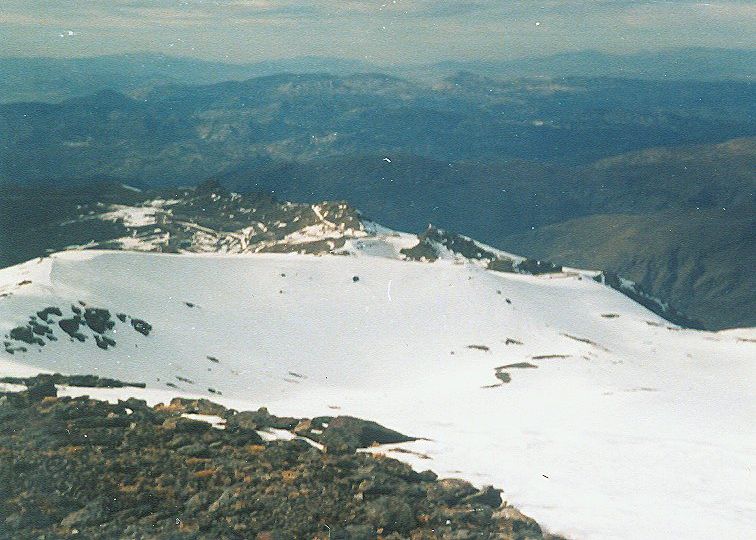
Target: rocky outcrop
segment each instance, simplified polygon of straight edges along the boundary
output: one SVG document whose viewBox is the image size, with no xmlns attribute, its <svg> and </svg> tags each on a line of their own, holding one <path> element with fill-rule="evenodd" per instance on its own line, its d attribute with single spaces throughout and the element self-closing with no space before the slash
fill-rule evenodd
<svg viewBox="0 0 756 540">
<path fill-rule="evenodd" d="M 134 398 L 113 404 L 86 398 L 57 397 L 51 378 L 27 379 L 28 391 L 0 394 L 0 537 L 17 539 L 46 538 L 140 538 L 299 539 L 518 539 L 543 538 L 540 526 L 514 509 L 502 504 L 499 491 L 487 486 L 481 490 L 462 480 L 438 479 L 432 472 L 417 472 L 404 463 L 384 457 L 352 452 L 322 452 L 301 439 L 264 442 L 255 431 L 264 425 L 289 425 L 296 419 L 280 419 L 263 410 L 241 414 L 205 400 L 174 399 L 170 404 L 153 408 Z M 373 422 L 348 417 L 322 418 L 309 424 L 335 426 L 324 430 L 359 445 L 404 437 Z M 217 429 L 205 422 L 183 417 L 187 412 L 222 415 L 228 420 L 225 429 Z"/>
</svg>

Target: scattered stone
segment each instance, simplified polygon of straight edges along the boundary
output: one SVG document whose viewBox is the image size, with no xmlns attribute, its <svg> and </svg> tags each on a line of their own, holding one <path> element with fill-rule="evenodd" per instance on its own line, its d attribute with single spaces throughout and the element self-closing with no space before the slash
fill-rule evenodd
<svg viewBox="0 0 756 540">
<path fill-rule="evenodd" d="M 9 333 L 9 337 L 14 340 L 23 342 L 32 345 L 34 344 L 44 346 L 45 342 L 40 338 L 36 336 L 31 326 L 20 326 L 12 329 Z"/>
<path fill-rule="evenodd" d="M 47 307 L 42 310 L 38 311 L 36 314 L 39 318 L 45 322 L 48 322 L 48 316 L 53 315 L 60 317 L 62 317 L 62 311 L 57 307 Z"/>
<path fill-rule="evenodd" d="M 73 319 L 62 319 L 57 323 L 63 331 L 72 337 L 77 333 L 79 328 L 79 324 L 78 320 L 71 318 Z"/>
<path fill-rule="evenodd" d="M 50 381 L 56 385 L 93 388 L 122 388 L 127 387 L 146 388 L 145 383 L 129 383 L 113 379 L 100 377 L 92 375 L 63 375 L 59 373 L 53 374 L 42 374 L 32 377 L 6 377 L 0 378 L 0 383 L 15 384 L 29 386 L 43 382 Z"/>
<path fill-rule="evenodd" d="M 40 323 L 35 320 L 30 322 L 30 325 L 33 333 L 40 336 L 44 336 L 52 333 L 52 329 L 45 324 Z"/>
<path fill-rule="evenodd" d="M 152 325 L 143 320 L 139 319 L 131 318 L 131 324 L 134 329 L 145 336 L 148 336 L 152 329 Z"/>
<path fill-rule="evenodd" d="M 99 308 L 86 308 L 84 314 L 84 319 L 91 330 L 96 333 L 101 334 L 108 330 L 113 328 L 115 324 L 114 321 L 110 320 L 110 313 L 108 310 Z"/>
<path fill-rule="evenodd" d="M 499 370 L 515 368 L 515 369 L 528 368 L 536 368 L 539 366 L 526 362 L 518 362 L 520 363 L 515 363 L 502 366 L 495 368 L 495 369 Z"/>
<path fill-rule="evenodd" d="M 97 346 L 102 349 L 106 350 L 110 347 L 114 347 L 116 344 L 116 342 L 108 336 L 95 334 L 94 338 Z"/>
</svg>

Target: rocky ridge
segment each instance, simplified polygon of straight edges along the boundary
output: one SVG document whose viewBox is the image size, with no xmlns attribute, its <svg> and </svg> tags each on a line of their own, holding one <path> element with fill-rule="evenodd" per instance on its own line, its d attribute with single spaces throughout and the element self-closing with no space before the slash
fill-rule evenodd
<svg viewBox="0 0 756 540">
<path fill-rule="evenodd" d="M 570 269 L 548 261 L 522 257 L 493 248 L 470 238 L 429 225 L 426 230 L 417 235 L 397 232 L 374 223 L 344 201 L 327 201 L 316 204 L 282 202 L 265 193 L 240 194 L 227 191 L 215 181 L 209 181 L 195 188 L 167 189 L 142 192 L 127 189 L 123 205 L 112 199 L 78 205 L 75 213 L 56 224 L 59 237 L 75 239 L 76 243 L 59 246 L 66 249 L 103 249 L 174 253 L 287 253 L 352 255 L 367 254 L 431 263 L 442 258 L 477 264 L 496 271 L 535 275 L 566 272 L 579 272 L 619 291 L 670 321 L 685 327 L 700 328 L 699 323 L 680 313 L 666 302 L 649 294 L 636 284 L 609 273 Z"/>
</svg>

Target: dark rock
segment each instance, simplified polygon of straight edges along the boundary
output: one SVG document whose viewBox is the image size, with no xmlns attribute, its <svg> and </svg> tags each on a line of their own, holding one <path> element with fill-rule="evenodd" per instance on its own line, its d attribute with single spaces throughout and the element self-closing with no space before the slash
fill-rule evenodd
<svg viewBox="0 0 756 540">
<path fill-rule="evenodd" d="M 435 248 L 425 239 L 420 239 L 418 243 L 411 248 L 404 248 L 399 251 L 407 260 L 433 262 L 438 259 L 438 254 Z"/>
<path fill-rule="evenodd" d="M 501 490 L 495 489 L 491 486 L 484 486 L 481 490 L 476 493 L 463 498 L 461 502 L 465 504 L 470 504 L 474 506 L 481 505 L 485 505 L 494 508 L 498 508 L 502 503 Z"/>
<path fill-rule="evenodd" d="M 79 526 L 95 525 L 100 523 L 106 519 L 108 515 L 101 501 L 97 500 L 78 510 L 67 515 L 60 523 L 61 527 L 72 528 Z"/>
<path fill-rule="evenodd" d="M 114 321 L 110 320 L 110 313 L 108 310 L 99 308 L 86 308 L 84 312 L 84 318 L 87 324 L 92 331 L 101 334 L 114 327 Z"/>
<path fill-rule="evenodd" d="M 192 419 L 179 417 L 173 422 L 172 426 L 175 431 L 181 433 L 189 433 L 196 434 L 208 431 L 211 427 L 209 423 Z"/>
<path fill-rule="evenodd" d="M 40 338 L 36 337 L 31 326 L 20 326 L 12 329 L 9 334 L 9 338 L 29 344 L 45 345 L 45 342 Z"/>
<path fill-rule="evenodd" d="M 57 390 L 55 384 L 49 380 L 47 381 L 41 381 L 28 387 L 26 393 L 29 399 L 33 401 L 40 401 L 47 397 L 57 397 Z"/>
<path fill-rule="evenodd" d="M 336 529 L 331 535 L 331 540 L 377 540 L 378 536 L 375 530 L 375 528 L 369 525 L 348 525 L 343 529 Z"/>
<path fill-rule="evenodd" d="M 442 479 L 431 486 L 428 490 L 428 497 L 432 500 L 448 505 L 453 505 L 459 503 L 464 498 L 477 493 L 477 490 L 469 482 L 458 479 Z"/>
<path fill-rule="evenodd" d="M 42 310 L 37 312 L 36 314 L 39 318 L 45 322 L 48 322 L 48 316 L 53 315 L 61 317 L 63 312 L 57 307 L 47 307 Z"/>
<path fill-rule="evenodd" d="M 543 533 L 541 527 L 532 519 L 526 516 L 514 507 L 507 506 L 499 510 L 492 515 L 492 518 L 500 522 L 500 530 L 514 540 L 539 540 L 543 538 Z"/>
<path fill-rule="evenodd" d="M 169 407 L 173 410 L 185 413 L 213 415 L 223 417 L 229 410 L 225 407 L 206 399 L 197 399 L 175 398 L 171 400 Z"/>
<path fill-rule="evenodd" d="M 328 426 L 319 438 L 319 442 L 323 444 L 331 451 L 352 451 L 358 448 L 364 448 L 376 444 L 386 444 L 412 441 L 416 439 L 384 427 L 377 423 L 348 416 L 339 416 L 330 421 Z"/>
<path fill-rule="evenodd" d="M 232 425 L 234 417 L 245 415 L 226 409 L 227 429 L 223 430 L 179 416 L 186 410 L 220 412 L 222 407 L 203 400 L 175 400 L 167 406 L 149 407 L 144 401 L 133 399 L 112 404 L 87 398 L 53 397 L 45 390 L 42 400 L 31 400 L 25 392 L 0 395 L 0 434 L 4 435 L 0 452 L 0 538 L 153 538 L 157 540 L 209 538 L 279 540 L 301 538 L 368 540 L 430 539 L 469 540 L 503 538 L 543 538 L 536 523 L 509 507 L 492 509 L 500 499 L 493 487 L 477 490 L 462 480 L 437 480 L 432 472 L 419 473 L 391 458 L 360 453 L 336 454 L 320 452 L 301 439 L 264 442 L 255 431 Z M 263 408 L 252 415 L 263 423 L 281 422 Z M 49 386 L 61 374 L 34 377 L 36 384 Z M 338 420 L 320 417 L 307 422 L 312 429 Z"/>
<path fill-rule="evenodd" d="M 145 336 L 148 336 L 152 329 L 152 325 L 143 320 L 139 319 L 131 318 L 131 324 L 134 329 Z"/>
<path fill-rule="evenodd" d="M 80 324 L 76 319 L 70 318 L 72 319 L 61 319 L 58 324 L 62 330 L 70 336 L 74 337 L 78 331 Z"/>
<path fill-rule="evenodd" d="M 515 273 L 516 271 L 514 263 L 511 259 L 502 259 L 499 258 L 492 260 L 488 263 L 487 268 L 494 271 L 506 273 Z M 500 294 L 500 291 L 496 291 Z"/>
<path fill-rule="evenodd" d="M 535 275 L 550 273 L 557 273 L 562 272 L 562 266 L 546 261 L 537 260 L 528 258 L 516 265 L 518 272 Z"/>
<path fill-rule="evenodd" d="M 177 452 L 190 457 L 195 457 L 204 458 L 209 457 L 209 451 L 207 447 L 203 444 L 199 443 L 195 443 L 189 445 L 178 448 Z"/>
<path fill-rule="evenodd" d="M 365 507 L 365 513 L 368 520 L 375 528 L 381 528 L 386 532 L 397 532 L 403 534 L 408 533 L 415 525 L 415 519 L 411 506 L 401 498 L 393 496 L 383 496 L 367 503 Z"/>
<path fill-rule="evenodd" d="M 245 411 L 230 415 L 225 416 L 228 422 L 227 430 L 232 426 L 238 426 L 245 429 L 254 430 L 264 428 L 271 428 L 293 430 L 299 424 L 300 419 L 289 417 L 278 417 L 269 413 L 267 409 L 263 407 L 255 411 Z"/>
<path fill-rule="evenodd" d="M 117 345 L 115 341 L 107 336 L 101 335 L 96 335 L 94 336 L 96 344 L 99 348 L 106 350 L 110 347 Z"/>
</svg>

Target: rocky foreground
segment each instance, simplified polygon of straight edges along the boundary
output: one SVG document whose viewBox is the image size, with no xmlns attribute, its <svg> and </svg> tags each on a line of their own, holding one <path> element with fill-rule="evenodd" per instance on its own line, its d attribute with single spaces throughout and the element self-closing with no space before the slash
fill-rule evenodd
<svg viewBox="0 0 756 540">
<path fill-rule="evenodd" d="M 114 404 L 87 398 L 57 397 L 54 377 L 41 376 L 23 381 L 26 391 L 0 393 L 0 538 L 132 538 L 381 539 L 546 539 L 537 523 L 501 501 L 499 491 L 489 487 L 479 490 L 463 480 L 439 479 L 431 471 L 417 472 L 397 460 L 356 450 L 369 446 L 412 439 L 374 423 L 350 417 L 304 419 L 275 417 L 264 410 L 240 413 L 205 400 L 174 399 L 169 405 L 148 406 L 135 398 Z M 273 433 L 290 433 L 297 438 L 268 440 Z"/>
</svg>

